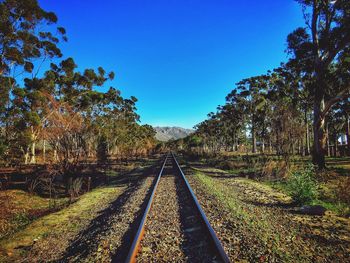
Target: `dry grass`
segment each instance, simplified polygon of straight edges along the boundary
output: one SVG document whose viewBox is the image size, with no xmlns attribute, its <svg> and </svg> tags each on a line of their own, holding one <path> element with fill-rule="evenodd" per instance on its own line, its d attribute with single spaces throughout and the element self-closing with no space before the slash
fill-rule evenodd
<svg viewBox="0 0 350 263">
<path fill-rule="evenodd" d="M 7 235 L 12 233 L 30 223 L 32 220 L 48 213 L 53 209 L 50 205 L 50 200 L 36 195 L 32 195 L 24 191 L 20 190 L 6 190 L 0 192 L 0 239 Z M 59 199 L 56 204 L 58 207 L 62 205 L 67 202 L 67 199 Z"/>
<path fill-rule="evenodd" d="M 19 248 L 32 247 L 36 240 L 50 238 L 50 235 L 64 236 L 64 233 L 72 233 L 76 234 L 79 230 L 91 220 L 91 218 L 96 216 L 97 211 L 102 209 L 120 194 L 123 188 L 121 187 L 105 187 L 103 188 L 97 188 L 81 196 L 78 201 L 67 207 L 55 213 L 50 214 L 32 222 L 27 227 L 11 236 L 2 240 L 0 243 L 0 262 L 12 262 L 21 257 L 21 251 Z M 63 242 L 68 242 L 66 237 Z"/>
<path fill-rule="evenodd" d="M 262 169 L 262 176 L 265 177 L 269 178 L 273 177 L 282 178 L 286 178 L 288 175 L 290 169 L 289 168 L 287 164 L 284 160 L 273 160 L 273 159 L 266 162 Z"/>
<path fill-rule="evenodd" d="M 262 247 L 257 246 L 267 254 L 271 254 L 277 257 L 279 262 L 347 262 L 348 257 L 350 250 L 349 242 L 350 224 L 350 220 L 336 216 L 335 214 L 328 212 L 322 217 L 303 215 L 299 215 L 288 208 L 291 203 L 291 198 L 283 193 L 275 190 L 269 186 L 253 180 L 241 178 L 219 178 L 204 173 L 196 172 L 194 177 L 200 184 L 204 186 L 205 190 L 219 200 L 222 205 L 230 210 L 230 214 L 234 220 L 242 224 L 235 223 L 235 226 L 241 226 L 244 232 L 248 236 L 253 233 L 253 235 L 268 247 L 267 251 Z M 253 246 L 249 249 L 258 249 Z"/>
</svg>

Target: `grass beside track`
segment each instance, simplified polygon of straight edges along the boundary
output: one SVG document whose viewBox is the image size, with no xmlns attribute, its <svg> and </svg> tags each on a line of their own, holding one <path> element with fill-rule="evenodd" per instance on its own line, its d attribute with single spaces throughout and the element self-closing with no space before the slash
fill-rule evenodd
<svg viewBox="0 0 350 263">
<path fill-rule="evenodd" d="M 261 241 L 269 245 L 272 253 L 276 254 L 285 261 L 289 261 L 292 257 L 289 251 L 286 251 L 285 247 L 281 246 L 280 242 L 280 234 L 275 231 L 275 227 L 271 223 L 270 219 L 262 214 L 257 215 L 257 211 L 246 205 L 240 201 L 237 195 L 230 185 L 223 182 L 219 182 L 201 172 L 196 172 L 195 176 L 207 189 L 211 193 L 225 206 L 231 211 L 232 216 L 238 220 L 243 221 L 250 230 L 255 232 Z M 246 179 L 241 179 L 242 184 L 253 184 L 255 183 Z M 281 195 L 281 202 L 288 202 L 289 198 L 285 196 Z M 292 239 L 296 237 L 296 233 L 291 230 L 289 239 Z M 268 189 L 268 186 L 263 188 Z"/>
<path fill-rule="evenodd" d="M 204 173 L 203 166 L 211 167 L 210 173 L 223 178 L 242 177 L 253 179 L 288 195 L 291 194 L 288 188 L 288 179 L 293 172 L 301 171 L 307 166 L 311 164 L 311 157 L 292 156 L 290 160 L 290 165 L 287 167 L 285 161 L 279 157 L 274 155 L 263 155 L 259 154 L 251 155 L 234 155 L 226 153 L 212 157 L 203 157 L 191 162 L 193 166 L 201 167 L 201 171 Z M 350 198 L 349 194 L 350 180 L 350 157 L 326 157 L 327 168 L 325 171 L 319 172 L 315 176 L 317 192 L 317 197 L 302 204 L 320 205 L 340 216 L 350 218 Z"/>
<path fill-rule="evenodd" d="M 243 222 L 242 231 L 250 235 L 252 234 L 257 237 L 266 248 L 264 248 L 266 255 L 276 255 L 273 257 L 285 262 L 324 262 L 333 258 L 337 262 L 337 260 L 344 260 L 350 252 L 350 241 L 349 237 L 350 229 L 350 220 L 335 216 L 334 213 L 329 212 L 322 217 L 303 215 L 293 212 L 292 199 L 287 195 L 269 186 L 250 179 L 221 176 L 225 173 L 217 174 L 217 171 L 210 173 L 207 168 L 205 172 L 196 168 L 194 177 L 204 188 L 207 193 L 217 199 L 224 208 L 228 209 L 233 220 L 237 222 Z"/>
<path fill-rule="evenodd" d="M 339 197 L 338 198 L 336 194 L 337 190 L 337 186 L 341 183 L 343 178 L 337 178 L 336 183 L 332 184 L 328 182 L 327 183 L 323 182 L 319 183 L 318 188 L 318 197 L 305 205 L 320 205 L 330 211 L 334 212 L 337 216 L 349 217 L 350 213 L 350 205 L 345 202 L 341 201 Z M 286 181 L 276 181 L 272 182 L 266 181 L 262 183 L 275 189 L 286 194 L 290 193 L 289 192 L 288 185 Z"/>
<path fill-rule="evenodd" d="M 61 235 L 64 233 L 76 233 L 86 225 L 94 216 L 95 218 L 97 212 L 105 207 L 120 194 L 122 193 L 124 186 L 120 187 L 105 187 L 97 188 L 81 196 L 78 201 L 68 207 L 39 219 L 30 224 L 24 229 L 18 232 L 10 238 L 5 239 L 0 242 L 0 262 L 9 262 L 13 261 L 19 257 L 23 257 L 27 248 L 30 248 L 36 242 L 41 239 L 49 238 L 51 236 Z"/>
<path fill-rule="evenodd" d="M 0 191 L 0 197 L 6 196 L 6 206 L 11 208 L 15 215 L 20 214 L 20 224 L 14 224 L 11 232 L 7 231 L 7 235 L 0 235 L 0 262 L 46 262 L 60 258 L 73 241 L 79 238 L 81 233 L 86 229 L 98 218 L 103 215 L 108 215 L 111 208 L 116 200 L 132 189 L 135 184 L 147 176 L 146 171 L 151 171 L 157 159 L 152 157 L 139 161 L 140 160 L 131 161 L 126 164 L 116 164 L 103 171 L 108 177 L 106 185 L 103 185 L 83 194 L 72 203 L 70 203 L 68 198 L 61 198 L 54 201 L 35 195 L 31 195 L 24 191 L 16 190 Z M 29 216 L 33 210 L 44 210 L 46 212 L 34 217 Z M 13 217 L 3 217 L 7 224 Z M 54 202 L 56 202 L 55 206 L 52 208 Z M 0 199 L 0 204 L 4 200 Z"/>
<path fill-rule="evenodd" d="M 67 205 L 69 201 L 68 198 L 63 198 L 57 199 L 53 201 L 48 198 L 44 198 L 40 196 L 28 193 L 22 190 L 5 190 L 0 192 L 0 240 L 5 237 L 23 228 L 34 220 L 40 217 L 48 214 L 58 210 Z"/>
</svg>

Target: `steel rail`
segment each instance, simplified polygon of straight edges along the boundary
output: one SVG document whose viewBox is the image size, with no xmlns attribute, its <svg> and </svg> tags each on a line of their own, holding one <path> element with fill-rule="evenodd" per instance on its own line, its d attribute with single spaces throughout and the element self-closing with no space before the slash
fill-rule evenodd
<svg viewBox="0 0 350 263">
<path fill-rule="evenodd" d="M 210 224 L 195 195 L 188 182 L 184 174 L 173 153 L 170 154 L 173 160 L 173 164 L 176 164 L 176 166 L 179 171 L 181 176 L 184 181 L 187 188 L 197 209 L 204 224 L 218 253 L 221 261 L 226 263 L 230 262 L 229 258 L 223 248 L 223 247 L 214 230 Z M 131 263 L 136 262 L 136 257 L 139 250 L 140 245 L 142 238 L 144 234 L 146 221 L 153 202 L 154 197 L 166 163 L 169 157 L 169 153 L 168 153 L 163 163 L 156 182 L 153 188 L 152 193 L 142 218 L 137 232 L 130 249 L 127 257 L 125 261 L 127 263 Z"/>
<path fill-rule="evenodd" d="M 214 230 L 208 220 L 197 199 L 185 176 L 182 170 L 175 157 L 174 153 L 171 153 L 174 161 L 182 177 L 193 200 L 198 211 L 199 212 L 208 232 L 210 232 L 209 233 L 217 251 L 219 253 L 220 257 L 221 260 L 226 263 L 230 262 L 229 258 L 223 248 L 222 244 L 216 234 Z"/>
<path fill-rule="evenodd" d="M 151 208 L 156 191 L 166 163 L 168 159 L 169 155 L 170 154 L 167 154 L 163 163 L 160 171 L 158 175 L 157 180 L 153 188 L 151 195 L 144 213 L 142 218 L 137 232 L 132 244 L 125 262 L 129 263 L 134 262 L 136 262 L 136 258 L 140 245 L 142 238 L 144 234 L 145 226 L 150 209 Z"/>
</svg>

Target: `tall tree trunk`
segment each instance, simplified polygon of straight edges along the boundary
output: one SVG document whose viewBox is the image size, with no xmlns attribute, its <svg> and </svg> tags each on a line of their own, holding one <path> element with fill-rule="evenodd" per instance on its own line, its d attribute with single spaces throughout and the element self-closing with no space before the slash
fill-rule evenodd
<svg viewBox="0 0 350 263">
<path fill-rule="evenodd" d="M 335 132 L 334 137 L 334 157 L 337 157 L 338 155 L 338 136 Z"/>
<path fill-rule="evenodd" d="M 265 153 L 265 141 L 263 137 L 262 140 L 262 153 Z"/>
<path fill-rule="evenodd" d="M 282 154 L 281 145 L 281 139 L 280 128 L 278 128 L 278 130 L 276 132 L 276 144 L 275 149 L 276 147 L 276 153 L 277 155 L 281 155 Z"/>
<path fill-rule="evenodd" d="M 55 142 L 53 153 L 53 158 L 54 162 L 57 162 L 59 158 L 58 157 L 58 142 Z"/>
<path fill-rule="evenodd" d="M 256 153 L 256 136 L 255 127 L 253 123 L 252 124 L 252 132 L 251 130 L 252 134 L 252 153 Z"/>
<path fill-rule="evenodd" d="M 236 144 L 236 135 L 233 131 L 232 136 L 232 152 L 234 152 L 236 147 L 235 142 Z"/>
<path fill-rule="evenodd" d="M 325 168 L 325 120 L 322 113 L 325 108 L 324 93 L 325 95 L 325 85 L 324 81 L 318 80 L 316 84 L 316 89 L 314 103 L 314 110 L 313 129 L 314 135 L 313 158 L 313 163 L 321 170 Z"/>
<path fill-rule="evenodd" d="M 346 118 L 346 142 L 347 140 L 346 155 L 349 156 L 350 154 L 350 129 L 349 124 L 350 126 L 349 120 L 349 116 L 347 113 Z"/>
<path fill-rule="evenodd" d="M 36 162 L 36 143 L 34 142 L 32 142 L 31 147 L 31 158 L 30 162 L 31 164 L 35 164 Z"/>
<path fill-rule="evenodd" d="M 36 141 L 37 137 L 34 131 L 34 129 L 35 128 L 31 127 L 31 155 L 30 163 L 35 164 L 36 162 Z"/>
<path fill-rule="evenodd" d="M 327 155 L 330 156 L 331 156 L 330 141 L 329 130 L 329 126 L 327 122 Z"/>
<path fill-rule="evenodd" d="M 306 130 L 305 139 L 306 139 L 305 142 L 305 155 L 309 155 L 310 153 L 310 141 L 309 130 L 309 126 L 307 118 L 307 110 L 305 110 L 305 112 L 304 121 Z"/>
<path fill-rule="evenodd" d="M 43 143 L 43 162 L 46 163 L 46 141 L 44 138 Z"/>
<path fill-rule="evenodd" d="M 27 149 L 27 150 L 24 154 L 24 164 L 28 164 L 29 162 L 29 149 Z"/>
<path fill-rule="evenodd" d="M 309 127 L 308 138 L 308 142 L 309 156 L 311 153 L 311 142 L 313 141 L 313 137 L 311 136 L 313 136 L 313 132 L 310 132 L 310 125 Z"/>
</svg>

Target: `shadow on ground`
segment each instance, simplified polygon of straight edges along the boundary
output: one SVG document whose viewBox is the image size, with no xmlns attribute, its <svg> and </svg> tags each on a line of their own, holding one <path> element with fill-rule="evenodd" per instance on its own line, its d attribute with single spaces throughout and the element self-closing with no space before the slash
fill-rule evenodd
<svg viewBox="0 0 350 263">
<path fill-rule="evenodd" d="M 155 176 L 152 185 L 147 192 L 147 193 L 133 221 L 128 229 L 124 234 L 121 240 L 121 244 L 117 249 L 113 256 L 112 257 L 112 262 L 124 262 L 127 257 L 133 241 L 137 232 L 143 216 L 144 212 L 146 208 L 151 195 L 155 184 L 157 180 L 158 172 L 159 174 L 159 169 L 153 169 L 153 171 Z"/>
<path fill-rule="evenodd" d="M 181 225 L 181 229 L 184 234 L 184 240 L 181 245 L 182 249 L 186 256 L 188 262 L 220 262 L 217 258 L 217 251 L 213 248 L 215 247 L 208 238 L 208 234 L 200 218 L 201 217 L 189 192 L 179 172 L 176 168 L 176 164 L 172 163 L 174 168 L 172 173 L 175 177 L 175 183 L 179 206 L 180 221 Z"/>
<path fill-rule="evenodd" d="M 148 176 L 152 176 L 155 170 L 155 166 L 145 169 L 147 170 L 136 169 L 123 176 L 120 176 L 110 181 L 111 186 L 118 186 L 127 185 L 126 189 L 116 200 L 111 203 L 109 207 L 101 211 L 99 215 L 91 221 L 87 227 L 79 233 L 77 238 L 73 240 L 61 258 L 55 262 L 75 262 L 79 262 L 80 260 L 85 258 L 90 254 L 97 250 L 99 244 L 98 240 L 98 236 L 107 232 L 110 227 L 109 218 L 121 212 L 123 205 L 127 203 L 132 193 L 137 190 Z"/>
</svg>

